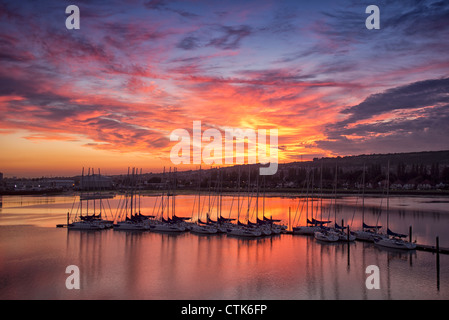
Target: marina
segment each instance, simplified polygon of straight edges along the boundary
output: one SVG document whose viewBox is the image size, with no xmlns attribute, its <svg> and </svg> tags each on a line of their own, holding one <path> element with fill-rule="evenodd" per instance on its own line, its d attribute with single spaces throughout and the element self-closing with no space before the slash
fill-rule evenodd
<svg viewBox="0 0 449 320">
<path fill-rule="evenodd" d="M 277 317 L 292 314 L 286 309 L 260 300 L 293 300 L 292 311 L 297 314 L 300 300 L 449 300 L 449 66 L 446 62 L 449 2 L 429 0 L 407 2 L 387 1 L 376 4 L 354 1 L 249 1 L 245 2 L 175 1 L 84 1 L 80 4 L 4 0 L 0 6 L 1 71 L 0 122 L 0 300 L 150 300 L 169 318 L 184 315 L 224 317 L 250 315 Z M 213 304 L 206 300 L 224 300 Z"/>
<path fill-rule="evenodd" d="M 0 217 L 2 261 L 0 267 L 3 286 L 0 296 L 6 299 L 10 298 L 44 296 L 60 298 L 179 299 L 418 299 L 448 299 L 449 293 L 448 254 L 449 242 L 445 235 L 449 221 L 449 214 L 442 198 L 412 197 L 392 197 L 390 203 L 390 226 L 396 230 L 407 230 L 413 225 L 413 241 L 420 244 L 413 250 L 400 250 L 380 247 L 371 242 L 358 240 L 329 242 L 319 241 L 312 235 L 297 235 L 292 232 L 293 226 L 305 223 L 305 214 L 299 215 L 301 206 L 306 203 L 305 197 L 277 196 L 265 196 L 265 210 L 276 223 L 287 227 L 278 234 L 246 237 L 227 232 L 208 234 L 186 230 L 175 232 L 154 229 L 134 230 L 119 230 L 113 227 L 94 230 L 80 230 L 54 227 L 67 218 L 67 208 L 79 202 L 80 194 L 63 196 L 4 196 Z M 349 228 L 350 232 L 362 224 L 359 206 L 353 206 L 358 200 L 353 196 L 340 195 L 338 199 L 337 214 Z M 178 194 L 176 198 L 175 216 L 197 219 L 198 194 Z M 70 292 L 64 288 L 65 274 L 60 271 L 70 264 L 78 265 L 83 272 L 82 290 L 77 293 Z M 162 194 L 140 195 L 140 209 L 143 216 L 156 216 L 147 220 L 157 219 L 157 205 L 161 200 Z M 381 271 L 381 290 L 368 290 L 365 286 L 367 265 L 378 265 Z M 238 214 L 233 212 L 238 194 L 223 194 L 220 201 L 223 218 L 236 219 Z M 377 220 L 380 197 L 366 197 L 365 221 L 370 224 Z M 307 201 L 314 206 L 314 217 L 321 216 L 316 204 L 323 204 L 323 214 L 330 210 L 334 214 L 333 199 L 316 197 Z M 104 206 L 113 213 L 121 211 L 111 209 L 121 207 L 127 194 L 118 194 L 104 201 Z M 206 209 L 209 202 L 208 192 L 203 191 L 200 197 Z M 434 252 L 436 235 L 439 235 L 439 255 Z M 105 219 L 115 218 L 108 210 L 102 212 Z M 30 257 L 19 265 L 17 257 Z M 419 210 L 413 209 L 413 203 L 420 203 Z M 100 209 L 98 197 L 95 209 Z M 410 204 L 410 208 L 404 209 L 404 203 Z M 255 223 L 255 214 L 249 218 Z M 40 279 L 47 279 L 44 284 Z"/>
<path fill-rule="evenodd" d="M 251 180 L 250 170 L 244 185 L 239 170 L 235 189 L 224 191 L 220 170 L 214 180 L 199 169 L 195 180 L 198 185 L 187 191 L 178 188 L 177 169 L 167 172 L 161 190 L 148 192 L 140 188 L 141 170 L 130 167 L 119 190 L 110 192 L 91 184 L 94 170 L 83 171 L 79 191 L 64 195 L 42 196 L 3 196 L 0 217 L 0 227 L 6 235 L 13 229 L 12 239 L 23 233 L 32 244 L 21 239 L 25 250 L 42 243 L 33 252 L 46 251 L 43 255 L 37 254 L 35 258 L 40 265 L 42 257 L 53 256 L 55 266 L 67 263 L 92 271 L 85 283 L 90 289 L 79 296 L 97 298 L 104 296 L 122 299 L 134 298 L 157 299 L 248 299 L 260 298 L 267 299 L 390 299 L 417 298 L 447 299 L 449 295 L 449 269 L 444 267 L 449 261 L 449 240 L 445 237 L 449 222 L 449 212 L 445 196 L 390 196 L 388 173 L 383 192 L 376 195 L 366 195 L 363 187 L 357 195 L 338 192 L 336 174 L 332 190 L 324 195 L 321 181 L 314 184 L 314 169 L 308 171 L 301 190 L 296 194 L 267 194 L 265 179 L 257 176 Z M 372 292 L 365 284 L 366 271 L 373 265 L 381 270 L 381 290 Z M 112 285 L 103 283 L 93 288 L 90 283 L 112 276 L 120 283 Z M 7 277 L 15 274 L 10 267 L 16 263 L 7 256 L 3 274 Z M 231 281 L 229 276 L 258 273 L 257 279 L 240 277 L 238 282 Z M 408 268 L 406 274 L 417 272 L 411 280 L 397 275 L 397 269 Z M 17 245 L 8 238 L 3 238 L 6 252 Z M 58 298 L 67 298 L 67 292 L 58 290 L 52 294 Z M 161 278 L 147 278 L 148 273 L 161 274 Z M 39 241 L 32 237 L 47 239 L 49 235 L 58 239 Z M 149 289 L 135 287 L 137 283 L 145 283 Z M 253 282 L 264 287 L 260 293 Z M 400 261 L 397 266 L 390 266 L 390 261 Z M 169 275 L 162 275 L 166 268 L 172 270 Z M 6 298 L 18 297 L 6 294 Z M 42 289 L 36 288 L 36 295 Z"/>
</svg>

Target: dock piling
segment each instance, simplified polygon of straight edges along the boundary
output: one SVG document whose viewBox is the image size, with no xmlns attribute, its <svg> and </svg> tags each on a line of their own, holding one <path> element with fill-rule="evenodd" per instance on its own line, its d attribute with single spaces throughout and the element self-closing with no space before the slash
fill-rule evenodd
<svg viewBox="0 0 449 320">
<path fill-rule="evenodd" d="M 289 207 L 289 231 L 292 231 L 291 218 L 291 207 Z"/>
<path fill-rule="evenodd" d="M 350 264 L 350 227 L 348 224 L 347 229 L 347 249 L 348 253 L 347 262 L 348 268 Z"/>
<path fill-rule="evenodd" d="M 439 238 L 437 235 L 436 240 L 436 262 L 437 280 L 437 288 L 439 291 L 440 287 L 440 253 L 439 242 Z"/>
</svg>

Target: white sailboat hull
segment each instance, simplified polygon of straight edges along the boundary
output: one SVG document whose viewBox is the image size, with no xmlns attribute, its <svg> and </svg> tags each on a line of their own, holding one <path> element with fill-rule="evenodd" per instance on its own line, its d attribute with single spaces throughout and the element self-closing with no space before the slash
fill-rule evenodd
<svg viewBox="0 0 449 320">
<path fill-rule="evenodd" d="M 339 237 L 340 242 L 341 241 L 349 241 L 351 242 L 356 240 L 356 236 L 352 234 L 351 235 L 350 233 L 348 238 L 348 234 L 343 232 L 339 232 L 337 233 Z"/>
<path fill-rule="evenodd" d="M 233 227 L 235 228 L 230 229 L 227 234 L 232 236 L 243 237 L 260 237 L 262 234 L 260 230 L 247 228 Z"/>
<path fill-rule="evenodd" d="M 293 234 L 302 235 L 314 235 L 316 231 L 317 232 L 320 231 L 320 227 L 316 226 L 300 226 L 302 227 L 297 227 L 293 228 Z"/>
<path fill-rule="evenodd" d="M 74 222 L 68 225 L 68 229 L 79 230 L 100 230 L 105 229 L 105 226 L 102 224 L 96 221 L 76 221 L 78 222 Z"/>
<path fill-rule="evenodd" d="M 216 234 L 217 232 L 217 228 L 213 226 L 209 225 L 197 225 L 195 224 L 191 226 L 190 232 L 200 234 Z"/>
<path fill-rule="evenodd" d="M 113 226 L 114 228 L 114 230 L 138 230 L 142 231 L 149 230 L 151 226 L 141 223 L 132 222 L 128 221 L 123 221 L 125 222 L 119 222 Z"/>
<path fill-rule="evenodd" d="M 383 238 L 386 236 L 384 235 L 379 233 L 368 231 L 358 230 L 360 231 L 355 231 L 353 232 L 357 240 L 368 241 L 372 242 L 377 238 Z"/>
<path fill-rule="evenodd" d="M 177 233 L 186 231 L 186 229 L 184 226 L 175 224 L 163 223 L 158 223 L 150 225 L 150 230 L 156 232 L 170 232 Z"/>
<path fill-rule="evenodd" d="M 314 233 L 314 236 L 316 240 L 328 242 L 334 242 L 339 241 L 340 238 L 339 238 L 338 234 L 337 234 L 333 232 L 328 232 L 318 231 Z"/>
<path fill-rule="evenodd" d="M 391 238 L 381 238 L 383 239 L 378 239 L 374 240 L 375 244 L 381 246 L 389 248 L 407 250 L 411 250 L 416 249 L 416 244 L 401 239 Z"/>
<path fill-rule="evenodd" d="M 259 228 L 260 230 L 262 235 L 267 236 L 271 235 L 272 234 L 272 230 L 270 228 L 266 227 L 261 227 Z"/>
</svg>

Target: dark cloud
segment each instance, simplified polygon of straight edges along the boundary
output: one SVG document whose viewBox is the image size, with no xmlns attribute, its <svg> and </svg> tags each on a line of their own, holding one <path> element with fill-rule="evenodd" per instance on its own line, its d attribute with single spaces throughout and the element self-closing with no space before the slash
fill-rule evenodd
<svg viewBox="0 0 449 320">
<path fill-rule="evenodd" d="M 173 8 L 172 6 L 169 6 L 167 1 L 163 0 L 152 0 L 150 1 L 149 1 L 144 4 L 147 9 L 152 10 L 158 10 L 172 12 L 177 14 L 185 18 L 196 18 L 200 16 L 192 12 L 184 10 L 184 9 Z"/>
<path fill-rule="evenodd" d="M 419 0 L 420 1 L 410 0 L 392 1 L 388 1 L 379 1 L 375 3 L 380 8 L 380 28 L 379 32 L 374 32 L 365 28 L 365 19 L 369 16 L 364 12 L 367 6 L 373 4 L 372 1 L 354 1 L 349 3 L 345 6 L 341 6 L 335 10 L 329 10 L 322 13 L 326 20 L 323 25 L 321 21 L 320 23 L 316 25 L 315 31 L 326 36 L 340 43 L 351 44 L 370 41 L 376 46 L 375 40 L 387 45 L 401 41 L 402 45 L 410 43 L 417 45 L 419 40 L 433 41 L 431 37 L 437 32 L 441 32 L 448 33 L 449 19 L 449 2 L 445 1 Z M 400 50 L 402 46 L 398 46 L 395 50 Z M 405 46 L 405 51 L 410 47 Z"/>
<path fill-rule="evenodd" d="M 151 0 L 145 3 L 145 7 L 152 10 L 158 10 L 165 9 L 167 6 L 167 2 L 164 0 Z"/>
<path fill-rule="evenodd" d="M 348 119 L 327 126 L 325 130 L 328 140 L 316 141 L 316 146 L 340 154 L 357 154 L 369 152 L 397 152 L 447 149 L 449 145 L 449 78 L 419 81 L 387 90 L 381 93 L 371 95 L 359 104 L 345 109 L 342 113 L 349 115 Z M 389 115 L 386 120 L 370 120 L 372 117 L 384 115 Z"/>
<path fill-rule="evenodd" d="M 397 110 L 406 109 L 413 109 L 430 106 L 441 103 L 449 103 L 449 78 L 443 79 L 433 79 L 415 82 L 410 84 L 390 89 L 381 93 L 371 95 L 361 103 L 343 110 L 343 113 L 350 115 L 349 118 L 339 124 L 339 126 L 355 122 L 363 119 L 367 119 L 373 116 Z"/>
<path fill-rule="evenodd" d="M 213 46 L 217 48 L 226 50 L 231 49 L 235 49 L 239 48 L 242 39 L 248 36 L 252 33 L 252 28 L 247 25 L 242 25 L 240 26 L 221 26 L 219 27 L 221 35 L 217 37 L 212 38 L 208 44 L 208 46 Z"/>
<path fill-rule="evenodd" d="M 200 47 L 199 40 L 197 37 L 189 36 L 180 41 L 177 46 L 179 48 L 186 50 L 191 50 Z"/>
</svg>

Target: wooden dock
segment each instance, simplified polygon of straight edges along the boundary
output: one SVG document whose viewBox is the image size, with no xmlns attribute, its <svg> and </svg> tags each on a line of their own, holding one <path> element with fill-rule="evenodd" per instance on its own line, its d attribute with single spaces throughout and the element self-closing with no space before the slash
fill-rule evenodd
<svg viewBox="0 0 449 320">
<path fill-rule="evenodd" d="M 441 254 L 449 254 L 449 248 L 443 248 L 441 247 L 437 248 L 437 245 L 432 245 L 416 244 L 416 249 L 414 250 L 423 251 L 437 253 L 437 251 Z M 281 233 L 293 235 L 293 232 L 289 230 L 285 230 Z"/>
<path fill-rule="evenodd" d="M 428 245 L 417 244 L 416 250 L 432 252 L 436 253 L 437 251 L 437 250 L 436 246 Z M 439 253 L 442 254 L 449 254 L 449 248 L 441 248 L 440 246 L 439 251 Z"/>
</svg>

